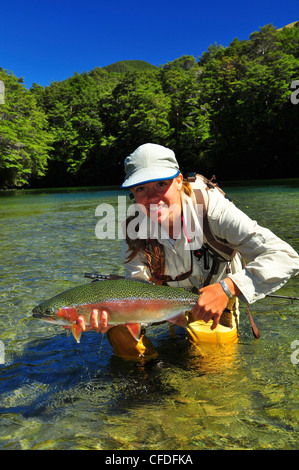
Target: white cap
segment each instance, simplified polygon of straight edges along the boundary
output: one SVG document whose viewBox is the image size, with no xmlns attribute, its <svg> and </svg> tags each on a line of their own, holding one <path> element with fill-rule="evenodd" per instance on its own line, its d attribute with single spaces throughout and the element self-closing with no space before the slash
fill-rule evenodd
<svg viewBox="0 0 299 470">
<path fill-rule="evenodd" d="M 124 163 L 126 176 L 121 188 L 129 188 L 137 185 L 144 184 L 149 182 L 162 180 L 171 179 L 179 175 L 180 171 L 174 152 L 172 150 L 160 145 L 149 143 L 140 146 L 129 156 L 126 158 Z"/>
</svg>

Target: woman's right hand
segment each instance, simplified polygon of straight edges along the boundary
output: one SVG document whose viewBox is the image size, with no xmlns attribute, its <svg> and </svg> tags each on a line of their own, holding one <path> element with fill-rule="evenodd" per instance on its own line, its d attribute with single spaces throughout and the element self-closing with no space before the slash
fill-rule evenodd
<svg viewBox="0 0 299 470">
<path fill-rule="evenodd" d="M 94 330 L 97 332 L 106 333 L 109 329 L 113 327 L 115 325 L 108 325 L 108 312 L 105 310 L 100 311 L 99 309 L 93 309 L 90 318 L 90 325 L 86 325 L 84 317 L 80 314 L 77 320 L 77 324 L 81 327 L 82 331 L 85 331 Z"/>
<path fill-rule="evenodd" d="M 108 327 L 108 312 L 105 310 L 100 311 L 97 309 L 93 309 L 90 319 L 90 329 L 93 329 L 98 332 L 105 333 L 111 328 L 115 325 L 109 325 Z"/>
</svg>

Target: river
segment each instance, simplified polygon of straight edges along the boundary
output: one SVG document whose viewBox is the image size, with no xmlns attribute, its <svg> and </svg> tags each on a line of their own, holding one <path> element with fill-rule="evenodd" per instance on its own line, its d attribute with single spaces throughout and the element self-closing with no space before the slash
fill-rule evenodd
<svg viewBox="0 0 299 470">
<path fill-rule="evenodd" d="M 105 335 L 90 332 L 83 334 L 79 344 L 61 328 L 49 325 L 33 318 L 30 311 L 40 301 L 75 285 L 86 282 L 84 272 L 123 273 L 120 257 L 120 239 L 99 240 L 94 233 L 99 217 L 95 216 L 96 207 L 102 203 L 117 205 L 118 198 L 124 192 L 94 188 L 73 188 L 68 190 L 25 190 L 1 192 L 0 197 L 1 269 L 0 302 L 0 449 L 55 450 L 91 449 L 96 450 L 189 450 L 298 449 L 298 384 L 299 334 L 297 326 L 299 301 L 267 298 L 252 305 L 251 310 L 262 337 L 258 340 L 253 337 L 245 305 L 241 305 L 240 340 L 235 346 L 208 351 L 195 349 L 181 332 L 172 337 L 166 324 L 148 328 L 147 332 L 159 354 L 157 358 L 145 363 L 124 360 L 114 355 Z M 299 252 L 298 214 L 299 198 L 299 180 L 286 180 L 281 182 L 222 185 L 240 209 L 285 240 Z M 277 294 L 298 297 L 298 278 L 293 278 Z"/>
</svg>

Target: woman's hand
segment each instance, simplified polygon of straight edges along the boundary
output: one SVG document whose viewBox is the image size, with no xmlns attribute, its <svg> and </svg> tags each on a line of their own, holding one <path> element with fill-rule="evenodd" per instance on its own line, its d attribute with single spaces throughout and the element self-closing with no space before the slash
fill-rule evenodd
<svg viewBox="0 0 299 470">
<path fill-rule="evenodd" d="M 107 311 L 103 310 L 100 313 L 98 309 L 93 309 L 90 319 L 90 323 L 91 329 L 95 329 L 98 332 L 105 333 L 113 326 L 108 326 L 108 315 Z"/>
<path fill-rule="evenodd" d="M 213 321 L 211 326 L 211 330 L 213 330 L 217 327 L 222 313 L 226 307 L 229 299 L 228 297 L 222 288 L 219 282 L 205 287 L 199 290 L 199 296 L 197 304 L 193 308 L 191 312 L 194 319 L 194 321 L 199 320 L 203 320 L 207 322 L 212 319 Z M 226 278 L 225 281 L 228 285 L 229 289 L 233 295 L 238 295 L 241 293 L 240 291 L 230 278 Z"/>
<path fill-rule="evenodd" d="M 82 331 L 85 331 L 94 330 L 97 332 L 106 333 L 109 329 L 113 327 L 113 325 L 108 325 L 108 315 L 107 311 L 103 310 L 101 312 L 97 309 L 93 309 L 90 318 L 90 325 L 85 325 L 85 320 L 83 316 L 79 316 L 77 322 L 77 324 L 81 327 Z"/>
</svg>

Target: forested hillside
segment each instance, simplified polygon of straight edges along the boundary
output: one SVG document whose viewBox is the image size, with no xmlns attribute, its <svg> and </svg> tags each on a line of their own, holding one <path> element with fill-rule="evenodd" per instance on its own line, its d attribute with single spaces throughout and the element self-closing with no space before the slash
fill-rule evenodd
<svg viewBox="0 0 299 470">
<path fill-rule="evenodd" d="M 103 67 L 103 69 L 109 72 L 120 73 L 125 73 L 129 72 L 142 71 L 151 69 L 155 69 L 159 68 L 155 66 L 144 61 L 138 60 L 123 60 L 125 61 L 120 61 L 110 65 Z"/>
<path fill-rule="evenodd" d="M 0 79 L 5 83 L 5 101 L 0 106 L 0 188 L 19 187 L 27 183 L 32 186 L 119 185 L 123 179 L 123 159 L 141 143 L 152 142 L 168 146 L 175 151 L 183 172 L 196 171 L 209 176 L 215 174 L 220 180 L 294 177 L 298 168 L 299 148 L 299 104 L 290 98 L 296 91 L 290 87 L 299 77 L 299 21 L 293 27 L 279 30 L 268 24 L 243 41 L 235 40 L 226 48 L 216 44 L 211 46 L 199 58 L 184 56 L 157 68 L 141 61 L 127 61 L 75 75 L 61 82 L 54 82 L 46 88 L 35 84 L 27 91 L 21 81 L 10 72 L 0 69 Z"/>
</svg>

